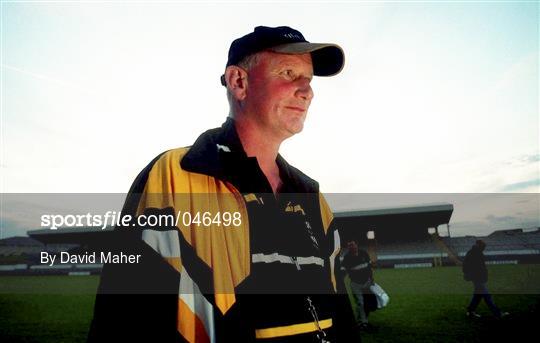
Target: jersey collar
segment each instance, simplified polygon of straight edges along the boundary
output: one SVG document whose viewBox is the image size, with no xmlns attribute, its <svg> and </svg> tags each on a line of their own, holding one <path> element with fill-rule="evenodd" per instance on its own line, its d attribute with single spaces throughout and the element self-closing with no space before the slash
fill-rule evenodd
<svg viewBox="0 0 540 343">
<path fill-rule="evenodd" d="M 256 165 L 258 167 L 257 161 L 255 157 L 248 157 L 243 148 L 234 124 L 234 119 L 228 117 L 221 127 L 209 130 L 200 135 L 192 146 L 180 162 L 182 169 L 192 172 L 212 176 L 222 180 L 230 181 L 231 168 L 234 168 L 241 172 Z M 280 170 L 281 176 L 285 185 L 285 192 L 291 191 L 305 193 L 309 193 L 318 192 L 318 183 L 304 174 L 294 167 L 288 164 L 282 156 L 278 154 L 276 161 Z"/>
</svg>

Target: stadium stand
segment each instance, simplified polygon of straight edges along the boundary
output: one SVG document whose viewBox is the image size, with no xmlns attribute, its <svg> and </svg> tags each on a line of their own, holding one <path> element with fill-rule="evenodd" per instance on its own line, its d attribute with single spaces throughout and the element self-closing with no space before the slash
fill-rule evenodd
<svg viewBox="0 0 540 343">
<path fill-rule="evenodd" d="M 78 241 L 69 241 L 65 242 L 61 241 L 49 244 L 33 237 L 19 237 L 11 237 L 0 240 L 0 274 L 4 275 L 9 274 L 17 275 L 24 274 L 65 274 L 75 267 L 71 265 L 62 265 L 49 267 L 40 263 L 40 256 L 43 251 L 53 255 L 57 255 L 64 251 L 72 251 L 81 247 Z"/>
<path fill-rule="evenodd" d="M 431 235 L 431 237 L 433 241 L 446 255 L 452 262 L 453 264 L 458 265 L 462 265 L 462 262 L 458 256 L 458 255 L 455 250 L 454 250 L 449 246 L 444 241 L 438 234 L 439 233 L 435 233 Z M 441 263 L 442 265 L 442 260 Z"/>
<path fill-rule="evenodd" d="M 495 263 L 502 263 L 506 262 L 511 263 L 515 262 L 520 263 L 536 263 L 539 261 L 540 249 L 540 228 L 531 231 L 525 231 L 522 229 L 502 230 L 496 231 L 485 237 L 474 237 L 470 236 L 449 238 L 447 237 L 443 238 L 445 244 L 453 249 L 459 257 L 463 257 L 477 239 L 481 239 L 488 244 L 484 253 L 488 262 Z"/>
<path fill-rule="evenodd" d="M 362 247 L 366 248 L 377 267 L 427 267 L 439 264 L 447 255 L 434 241 L 428 229 L 433 228 L 436 233 L 438 227 L 449 223 L 454 206 L 450 204 L 435 204 L 422 206 L 378 209 L 359 211 L 347 211 L 335 213 L 336 220 L 342 236 L 343 245 L 350 239 L 356 239 Z M 372 238 L 368 238 L 368 232 L 372 232 Z"/>
<path fill-rule="evenodd" d="M 540 232 L 538 227 L 531 231 L 520 229 L 504 230 L 496 231 L 485 237 L 450 237 L 449 224 L 453 209 L 452 204 L 437 204 L 421 206 L 379 209 L 372 210 L 339 212 L 335 213 L 342 236 L 342 244 L 353 238 L 357 240 L 361 246 L 367 249 L 372 259 L 379 268 L 412 268 L 453 265 L 460 265 L 462 259 L 477 239 L 483 239 L 487 244 L 486 255 L 487 263 L 495 264 L 512 263 L 540 263 Z M 447 227 L 448 237 L 441 237 L 438 230 L 441 225 Z M 367 232 L 373 232 L 371 240 L 367 238 Z"/>
</svg>

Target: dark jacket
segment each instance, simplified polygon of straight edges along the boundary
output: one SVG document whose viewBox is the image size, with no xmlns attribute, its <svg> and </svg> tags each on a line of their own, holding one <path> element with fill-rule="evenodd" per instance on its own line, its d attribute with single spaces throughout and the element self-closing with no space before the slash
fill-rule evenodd
<svg viewBox="0 0 540 343">
<path fill-rule="evenodd" d="M 336 330 L 335 301 L 329 301 L 337 285 L 332 271 L 340 240 L 331 222 L 333 215 L 318 189 L 318 184 L 278 156 L 277 160 L 285 190 L 276 198 L 255 159 L 246 156 L 230 118 L 221 128 L 210 130 L 200 136 L 192 147 L 171 150 L 159 156 L 139 175 L 128 195 L 123 213 L 137 215 L 150 213 L 157 214 L 195 213 L 204 211 L 242 213 L 241 225 L 228 227 L 212 222 L 210 227 L 201 228 L 196 225 L 164 227 L 119 228 L 116 247 L 126 252 L 142 254 L 141 263 L 136 265 L 106 265 L 103 271 L 89 341 L 142 341 L 168 342 L 183 341 L 248 342 L 260 338 L 274 337 L 281 341 L 298 323 L 302 329 L 297 335 L 312 337 L 315 327 L 302 292 L 311 293 L 323 329 Z"/>
<path fill-rule="evenodd" d="M 485 258 L 483 253 L 478 246 L 474 245 L 467 253 L 464 259 L 462 267 L 464 278 L 467 281 L 480 282 L 484 283 L 488 281 L 488 273 L 485 262 Z"/>
<path fill-rule="evenodd" d="M 350 251 L 346 254 L 343 261 L 342 266 L 348 273 L 351 280 L 352 281 L 358 284 L 364 284 L 369 280 L 373 278 L 373 271 L 370 258 L 368 253 L 364 249 L 359 249 L 357 255 L 353 255 Z"/>
</svg>

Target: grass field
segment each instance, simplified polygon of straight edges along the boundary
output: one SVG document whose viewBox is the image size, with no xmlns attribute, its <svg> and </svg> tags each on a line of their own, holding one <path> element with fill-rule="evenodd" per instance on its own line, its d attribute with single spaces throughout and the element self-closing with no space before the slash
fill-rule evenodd
<svg viewBox="0 0 540 343">
<path fill-rule="evenodd" d="M 502 309 L 511 313 L 509 317 L 499 320 L 492 317 L 484 303 L 480 305 L 478 312 L 485 316 L 478 320 L 469 320 L 465 315 L 465 308 L 470 298 L 471 284 L 462 280 L 460 269 L 455 267 L 420 269 L 391 269 L 375 270 L 376 281 L 387 291 L 391 298 L 388 307 L 370 314 L 370 322 L 378 328 L 376 332 L 362 333 L 362 342 L 466 342 L 522 340 L 518 337 L 536 337 L 540 315 L 540 265 L 506 265 L 501 266 L 490 266 L 490 281 L 488 285 L 494 296 L 494 300 Z M 5 276 L 0 278 L 0 342 L 84 342 L 92 315 L 94 296 L 99 280 L 97 276 L 27 276 L 23 277 Z M 351 337 L 351 342 L 359 340 Z"/>
<path fill-rule="evenodd" d="M 5 276 L 0 278 L 0 342 L 85 342 L 92 315 L 95 295 L 99 280 L 99 276 Z"/>
<path fill-rule="evenodd" d="M 540 265 L 497 265 L 489 267 L 490 279 L 488 287 L 493 295 L 495 303 L 503 310 L 510 312 L 510 316 L 500 320 L 493 317 L 485 304 L 481 303 L 477 312 L 483 316 L 478 320 L 470 320 L 465 316 L 466 308 L 471 297 L 472 283 L 463 281 L 461 268 L 454 267 L 421 269 L 384 269 L 376 271 L 375 276 L 377 282 L 387 291 L 391 299 L 388 307 L 370 314 L 369 321 L 377 327 L 377 331 L 362 334 L 362 342 L 485 342 L 523 341 L 518 337 L 537 337 L 540 314 Z"/>
</svg>

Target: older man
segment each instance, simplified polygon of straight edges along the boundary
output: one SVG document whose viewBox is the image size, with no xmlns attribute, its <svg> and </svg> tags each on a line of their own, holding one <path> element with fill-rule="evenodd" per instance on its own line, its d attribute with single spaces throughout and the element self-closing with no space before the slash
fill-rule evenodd
<svg viewBox="0 0 540 343">
<path fill-rule="evenodd" d="M 220 80 L 226 88 L 230 107 L 229 117 L 222 127 L 204 132 L 191 147 L 171 150 L 159 155 L 139 174 L 130 191 L 123 212 L 134 217 L 172 215 L 182 219 L 168 225 L 151 226 L 135 221 L 126 227 L 117 229 L 122 249 L 143 254 L 138 266 L 107 265 L 104 269 L 89 340 L 123 338 L 197 342 L 274 340 L 281 341 L 327 341 L 336 327 L 336 303 L 327 299 L 336 289 L 333 267 L 339 246 L 339 235 L 331 226 L 332 214 L 315 181 L 287 163 L 278 152 L 282 141 L 301 131 L 313 96 L 310 83 L 314 75 L 329 76 L 339 73 L 344 65 L 343 50 L 335 44 L 308 43 L 301 33 L 288 27 L 259 27 L 252 32 L 234 41 L 230 47 L 226 69 Z M 136 296 L 115 296 L 111 293 L 137 292 Z"/>
</svg>

